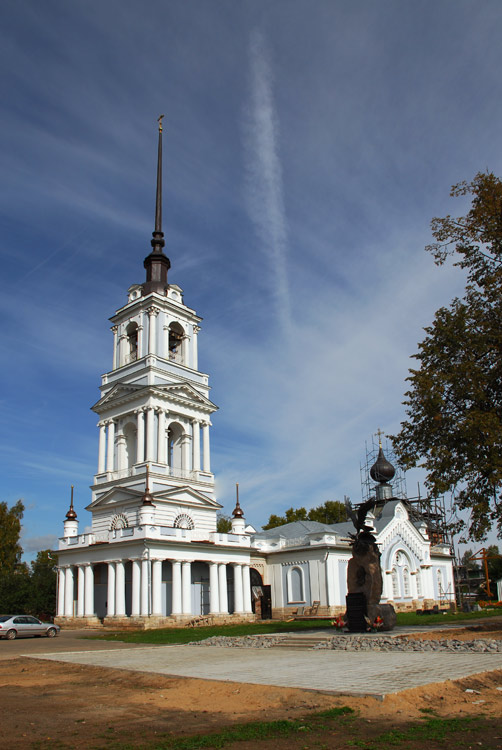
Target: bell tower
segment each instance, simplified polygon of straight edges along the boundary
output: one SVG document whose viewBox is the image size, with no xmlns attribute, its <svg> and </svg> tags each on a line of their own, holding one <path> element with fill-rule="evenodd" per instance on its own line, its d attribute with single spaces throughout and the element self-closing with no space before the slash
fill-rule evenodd
<svg viewBox="0 0 502 750">
<path fill-rule="evenodd" d="M 92 488 L 93 531 L 105 501 L 139 508 L 149 477 L 150 491 L 157 514 L 162 514 L 162 499 L 176 504 L 178 496 L 199 496 L 216 509 L 221 506 L 214 500 L 214 478 L 211 471 L 209 431 L 211 414 L 218 408 L 209 400 L 209 376 L 199 371 L 197 345 L 201 319 L 184 301 L 182 289 L 176 283 L 168 283 L 169 260 L 164 253 L 165 242 L 162 226 L 162 115 L 159 119 L 155 221 L 150 254 L 145 258 L 146 280 L 129 287 L 127 303 L 112 316 L 113 350 L 111 370 L 102 376 L 101 397 L 92 408 L 98 416 L 99 438 L 98 465 Z M 207 520 L 206 528 L 212 527 L 213 521 Z"/>
</svg>

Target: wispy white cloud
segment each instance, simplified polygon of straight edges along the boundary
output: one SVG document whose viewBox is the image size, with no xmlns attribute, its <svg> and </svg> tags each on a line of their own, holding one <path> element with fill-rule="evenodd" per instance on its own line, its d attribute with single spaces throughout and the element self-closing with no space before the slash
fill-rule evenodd
<svg viewBox="0 0 502 750">
<path fill-rule="evenodd" d="M 274 101 L 272 69 L 265 40 L 260 31 L 251 33 L 249 53 L 250 69 L 250 95 L 244 122 L 247 180 L 247 197 L 250 216 L 258 236 L 260 249 L 268 262 L 272 273 L 270 291 L 276 303 L 276 312 L 284 335 L 290 332 L 290 297 L 288 277 L 288 231 L 283 192 L 283 181 L 280 157 L 278 119 Z"/>
</svg>

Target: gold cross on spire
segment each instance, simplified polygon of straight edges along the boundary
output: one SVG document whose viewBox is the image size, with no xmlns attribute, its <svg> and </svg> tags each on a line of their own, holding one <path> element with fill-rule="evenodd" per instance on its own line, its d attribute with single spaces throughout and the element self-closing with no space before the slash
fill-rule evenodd
<svg viewBox="0 0 502 750">
<path fill-rule="evenodd" d="M 382 448 L 382 441 L 381 439 L 384 434 L 384 433 L 379 427 L 377 431 L 377 432 L 374 434 L 378 436 L 379 443 L 379 447 Z"/>
<path fill-rule="evenodd" d="M 161 114 L 158 119 L 159 127 L 159 132 L 162 132 L 162 119 L 164 118 L 164 114 Z"/>
</svg>

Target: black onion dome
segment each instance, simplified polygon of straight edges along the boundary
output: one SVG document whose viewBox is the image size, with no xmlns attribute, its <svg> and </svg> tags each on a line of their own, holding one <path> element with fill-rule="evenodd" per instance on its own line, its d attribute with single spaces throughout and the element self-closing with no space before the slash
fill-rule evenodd
<svg viewBox="0 0 502 750">
<path fill-rule="evenodd" d="M 72 484 L 71 489 L 71 495 L 70 506 L 68 511 L 66 514 L 66 519 L 72 521 L 77 519 L 77 515 L 74 509 L 73 504 L 73 494 L 74 488 Z"/>
<path fill-rule="evenodd" d="M 392 480 L 395 474 L 395 468 L 385 457 L 382 447 L 380 446 L 377 460 L 370 470 L 370 475 L 374 481 L 381 482 L 388 482 Z"/>
<path fill-rule="evenodd" d="M 243 518 L 244 514 L 241 507 L 239 503 L 239 500 L 237 498 L 236 505 L 236 506 L 231 515 L 235 518 Z"/>
</svg>

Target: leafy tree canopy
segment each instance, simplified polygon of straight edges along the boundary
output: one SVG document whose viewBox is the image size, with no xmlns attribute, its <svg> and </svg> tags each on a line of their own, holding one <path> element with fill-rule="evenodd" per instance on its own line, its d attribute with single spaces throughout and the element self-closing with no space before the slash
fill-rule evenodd
<svg viewBox="0 0 502 750">
<path fill-rule="evenodd" d="M 217 513 L 217 533 L 227 533 L 231 532 L 232 527 L 231 523 L 231 519 L 230 517 L 220 513 Z"/>
<path fill-rule="evenodd" d="M 3 574 L 12 573 L 20 563 L 23 550 L 19 542 L 21 530 L 21 521 L 23 517 L 24 509 L 24 505 L 20 499 L 9 509 L 6 502 L 0 502 L 0 572 Z"/>
<path fill-rule="evenodd" d="M 345 505 L 338 501 L 327 501 L 327 502 L 308 511 L 303 507 L 297 509 L 291 508 L 285 511 L 285 516 L 279 516 L 275 514 L 270 515 L 268 523 L 262 527 L 265 530 L 273 528 L 296 521 L 310 520 L 328 524 L 332 524 L 347 521 Z"/>
<path fill-rule="evenodd" d="M 397 457 L 404 468 L 423 466 L 427 473 L 426 484 L 433 497 L 453 491 L 458 508 L 470 510 L 469 533 L 473 539 L 482 540 L 494 523 L 502 533 L 502 506 L 501 501 L 502 465 L 502 181 L 491 173 L 478 173 L 471 183 L 462 182 L 452 187 L 451 197 L 470 196 L 472 206 L 465 216 L 436 218 L 431 223 L 432 233 L 436 241 L 425 248 L 434 255 L 436 264 L 441 265 L 452 255 L 456 264 L 467 271 L 465 295 L 437 311 L 432 325 L 425 329 L 426 336 L 414 356 L 420 366 L 410 370 L 409 384 L 405 402 L 407 417 L 398 435 L 392 438 Z"/>
</svg>

